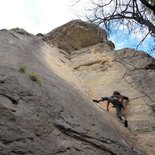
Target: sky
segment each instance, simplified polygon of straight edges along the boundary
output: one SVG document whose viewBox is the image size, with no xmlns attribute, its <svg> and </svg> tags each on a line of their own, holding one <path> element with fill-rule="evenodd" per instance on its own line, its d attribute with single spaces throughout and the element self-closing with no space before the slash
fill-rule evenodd
<svg viewBox="0 0 155 155">
<path fill-rule="evenodd" d="M 47 33 L 51 31 L 53 29 L 66 23 L 74 18 L 73 15 L 70 10 L 71 6 L 71 0 L 0 0 L 0 21 L 1 19 L 0 29 L 4 28 L 9 29 L 17 27 L 22 28 L 29 32 L 34 34 L 41 33 Z"/>
<path fill-rule="evenodd" d="M 79 4 L 74 5 L 75 0 L 0 0 L 0 21 L 1 19 L 0 29 L 9 29 L 19 27 L 17 28 L 22 28 L 30 33 L 34 34 L 41 33 L 45 34 L 62 25 L 74 19 L 82 18 L 83 17 L 79 15 L 85 14 L 85 8 L 88 8 L 89 4 L 88 0 L 81 0 Z M 136 34 L 132 36 L 129 38 L 125 37 L 125 39 L 121 34 L 123 33 L 119 32 L 118 34 L 115 34 L 110 37 L 110 41 L 111 40 L 115 43 L 116 49 L 120 49 L 126 47 L 135 48 L 141 36 Z M 148 41 L 147 39 L 145 44 L 139 47 L 139 50 L 142 50 L 147 51 L 149 47 L 146 46 Z"/>
</svg>

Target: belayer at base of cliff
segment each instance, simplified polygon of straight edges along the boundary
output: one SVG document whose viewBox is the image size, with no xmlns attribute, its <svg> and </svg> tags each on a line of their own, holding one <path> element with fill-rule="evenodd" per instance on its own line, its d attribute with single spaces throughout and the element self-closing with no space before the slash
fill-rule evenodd
<svg viewBox="0 0 155 155">
<path fill-rule="evenodd" d="M 125 117 L 122 111 L 124 108 L 125 110 L 125 102 L 126 104 L 129 100 L 129 98 L 120 94 L 120 92 L 116 91 L 114 91 L 112 96 L 110 97 L 101 97 L 101 99 L 99 100 L 94 100 L 92 101 L 98 103 L 102 101 L 107 101 L 107 111 L 109 111 L 109 104 L 111 103 L 113 106 L 114 107 L 116 108 L 117 116 L 123 123 L 125 127 L 128 127 L 128 122 Z"/>
</svg>

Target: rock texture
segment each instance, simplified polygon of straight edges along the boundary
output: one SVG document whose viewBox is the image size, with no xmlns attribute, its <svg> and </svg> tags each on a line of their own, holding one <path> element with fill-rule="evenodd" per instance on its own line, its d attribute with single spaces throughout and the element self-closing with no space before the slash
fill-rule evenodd
<svg viewBox="0 0 155 155">
<path fill-rule="evenodd" d="M 130 101 L 127 106 L 125 113 L 127 118 L 129 122 L 129 128 L 132 132 L 141 137 L 139 142 L 145 148 L 153 155 L 155 151 L 152 147 L 155 143 L 154 136 L 155 128 L 155 117 L 154 113 L 155 99 L 155 72 L 154 68 L 155 60 L 143 52 L 139 52 L 129 49 L 124 49 L 117 51 L 104 50 L 103 45 L 101 44 L 91 48 L 82 49 L 76 53 L 78 54 L 73 55 L 72 59 L 74 70 L 77 75 L 82 78 L 85 83 L 86 84 L 89 96 L 93 98 L 99 98 L 102 96 L 107 96 L 111 95 L 114 90 L 116 90 L 129 97 Z M 104 109 L 105 107 L 104 102 L 102 105 Z M 111 108 L 111 111 L 114 111 L 114 108 Z"/>
<path fill-rule="evenodd" d="M 129 49 L 124 49 L 117 52 L 112 51 L 113 48 L 109 42 L 99 40 L 88 44 L 83 42 L 77 47 L 66 49 L 66 46 L 58 48 L 53 45 L 50 46 L 39 38 L 46 40 L 42 34 L 40 38 L 20 29 L 14 29 L 9 31 L 5 30 L 0 31 L 0 155 L 17 155 L 21 154 L 30 155 L 53 155 L 57 154 L 70 155 L 68 154 L 77 155 L 125 155 L 136 155 L 153 154 L 155 152 L 154 147 L 154 100 L 154 84 L 153 80 L 154 74 L 154 60 L 142 52 L 138 53 Z M 97 105 L 91 102 L 90 98 L 97 98 L 101 96 L 111 94 L 112 90 L 116 89 L 124 94 L 129 96 L 131 100 L 127 108 L 126 114 L 129 120 L 129 129 L 124 128 L 122 124 L 112 115 Z M 51 37 L 51 43 L 56 45 L 55 39 Z M 61 33 L 54 36 L 61 36 L 64 31 L 58 31 Z M 83 28 L 77 33 L 84 32 Z M 89 25 L 80 21 L 82 25 Z M 140 58 L 143 58 L 143 63 L 141 63 Z M 72 22 L 68 24 L 66 30 L 69 26 Z M 20 71 L 23 67 L 23 72 Z M 58 29 L 64 29 L 63 27 Z"/>
<path fill-rule="evenodd" d="M 99 49 L 102 45 L 100 44 L 93 48 L 89 49 L 80 50 L 81 53 L 73 56 L 72 60 L 74 69 L 78 76 L 79 76 L 83 79 L 87 86 L 89 95 L 94 98 L 98 98 L 102 96 L 106 96 L 112 94 L 113 90 L 117 90 L 124 94 L 128 95 L 130 99 L 130 105 L 128 109 L 128 116 L 129 120 L 133 120 L 130 127 L 133 130 L 138 131 L 136 130 L 143 131 L 151 131 L 155 129 L 154 123 L 155 119 L 154 118 L 154 112 L 155 100 L 154 96 L 155 84 L 154 86 L 155 81 L 154 76 L 155 76 L 154 67 L 153 67 L 155 63 L 154 59 L 147 55 L 142 52 L 137 52 L 133 50 L 129 49 L 124 49 L 116 52 L 112 51 L 107 52 L 102 49 L 100 54 Z M 147 111 L 147 117 L 145 116 Z"/>
<path fill-rule="evenodd" d="M 114 48 L 114 44 L 111 42 L 107 40 L 107 35 L 105 31 L 93 24 L 89 24 L 84 22 L 80 20 L 74 20 L 76 21 L 72 21 L 58 28 L 57 28 L 44 36 L 43 39 L 45 41 L 49 44 L 53 44 L 59 48 L 64 50 L 68 52 L 69 53 L 74 50 L 76 50 L 93 45 L 98 44 L 96 43 L 102 42 L 106 44 L 112 48 Z"/>
<path fill-rule="evenodd" d="M 115 51 L 113 49 L 108 43 L 105 35 L 103 43 L 99 41 L 96 45 L 91 44 L 90 46 L 76 50 L 70 51 L 70 55 L 72 64 L 70 65 L 74 70 L 75 74 L 83 81 L 85 85 L 86 91 L 90 98 L 99 98 L 102 96 L 110 96 L 114 90 L 118 90 L 125 95 L 129 96 L 130 100 L 128 104 L 125 112 L 126 116 L 129 121 L 129 129 L 133 133 L 139 138 L 137 142 L 144 148 L 152 155 L 155 154 L 154 143 L 155 145 L 155 135 L 154 137 L 155 129 L 155 109 L 154 111 L 155 103 L 155 66 L 155 60 L 151 57 L 142 51 L 134 51 L 136 50 L 126 48 L 121 50 Z M 66 29 L 71 25 L 69 23 L 53 31 L 56 31 L 62 29 Z M 115 116 L 115 112 L 114 108 L 110 108 L 113 113 Z M 105 105 L 104 103 L 100 105 L 105 109 Z M 57 36 L 61 36 L 62 31 L 59 31 L 60 34 Z M 84 32 L 79 30 L 79 34 Z M 60 47 L 65 50 L 65 47 Z M 74 27 L 76 30 L 76 26 L 74 26 Z M 85 44 L 85 41 L 82 43 Z M 64 42 L 63 38 L 61 38 Z M 75 23 L 75 21 L 72 22 Z"/>
</svg>

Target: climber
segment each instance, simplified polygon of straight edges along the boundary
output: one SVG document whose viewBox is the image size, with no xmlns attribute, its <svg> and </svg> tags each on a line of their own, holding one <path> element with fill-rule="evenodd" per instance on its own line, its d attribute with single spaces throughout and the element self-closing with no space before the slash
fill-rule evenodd
<svg viewBox="0 0 155 155">
<path fill-rule="evenodd" d="M 109 111 L 109 103 L 112 103 L 113 105 L 114 108 L 115 106 L 117 113 L 117 117 L 121 120 L 123 121 L 125 127 L 128 127 L 128 122 L 124 116 L 123 112 L 122 114 L 122 109 L 125 109 L 125 102 L 126 104 L 129 100 L 129 98 L 120 94 L 118 91 L 114 91 L 112 96 L 110 97 L 103 97 L 99 100 L 94 100 L 92 101 L 98 103 L 102 101 L 107 101 L 107 111 Z"/>
</svg>

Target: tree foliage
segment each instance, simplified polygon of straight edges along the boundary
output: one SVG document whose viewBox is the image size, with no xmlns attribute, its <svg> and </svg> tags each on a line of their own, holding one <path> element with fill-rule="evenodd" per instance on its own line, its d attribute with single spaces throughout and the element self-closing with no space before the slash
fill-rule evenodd
<svg viewBox="0 0 155 155">
<path fill-rule="evenodd" d="M 131 33 L 137 30 L 142 33 L 146 32 L 145 33 L 145 35 L 142 39 L 139 44 L 140 44 L 150 35 L 152 36 L 151 37 L 155 38 L 155 0 L 92 0 L 91 4 L 93 4 L 91 8 L 89 8 L 89 13 L 87 17 L 90 21 L 95 23 L 101 26 L 106 29 L 109 33 L 114 29 L 124 29 L 128 30 L 128 33 Z M 152 46 L 151 50 L 155 50 L 155 45 L 152 45 Z"/>
</svg>

